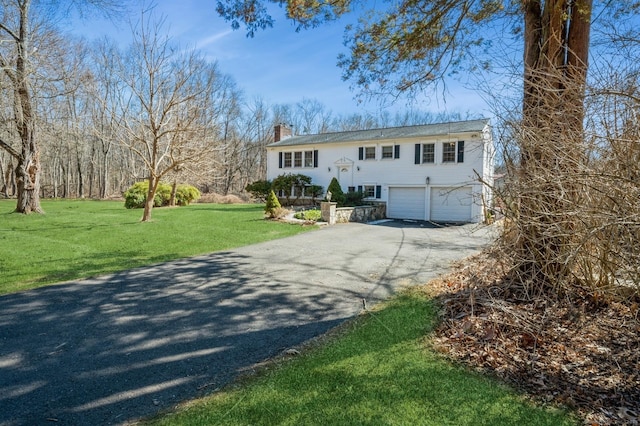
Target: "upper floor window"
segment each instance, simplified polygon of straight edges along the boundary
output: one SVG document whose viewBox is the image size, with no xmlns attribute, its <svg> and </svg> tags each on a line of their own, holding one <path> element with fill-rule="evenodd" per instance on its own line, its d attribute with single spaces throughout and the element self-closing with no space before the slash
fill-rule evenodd
<svg viewBox="0 0 640 426">
<path fill-rule="evenodd" d="M 303 167 L 308 168 L 312 167 L 314 168 L 318 167 L 318 150 L 311 150 L 309 151 L 281 152 L 278 153 L 279 157 L 279 168 L 301 168 Z"/>
<path fill-rule="evenodd" d="M 364 158 L 365 159 L 375 159 L 375 147 L 365 147 Z"/>
<path fill-rule="evenodd" d="M 382 149 L 382 158 L 385 159 L 389 158 L 393 158 L 393 146 L 383 146 Z"/>
<path fill-rule="evenodd" d="M 451 163 L 456 161 L 456 143 L 454 142 L 445 142 L 444 144 L 443 142 L 442 162 L 445 163 Z"/>
<path fill-rule="evenodd" d="M 422 163 L 434 163 L 435 161 L 435 144 L 433 143 L 429 143 L 427 144 L 423 144 L 422 147 Z"/>
<path fill-rule="evenodd" d="M 456 142 L 447 142 L 443 143 L 443 152 L 442 163 L 464 163 L 464 151 L 465 141 L 458 141 Z"/>
<path fill-rule="evenodd" d="M 305 151 L 304 154 L 304 167 L 313 167 L 313 151 Z"/>
</svg>

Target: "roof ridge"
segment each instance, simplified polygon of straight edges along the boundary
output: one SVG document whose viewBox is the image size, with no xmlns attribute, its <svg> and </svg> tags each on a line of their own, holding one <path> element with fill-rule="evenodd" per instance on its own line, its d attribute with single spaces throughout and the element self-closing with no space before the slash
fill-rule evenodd
<svg viewBox="0 0 640 426">
<path fill-rule="evenodd" d="M 301 135 L 293 135 L 287 138 L 288 139 L 299 137 L 304 137 L 325 135 L 344 134 L 348 133 L 361 132 L 381 130 L 388 130 L 405 128 L 418 127 L 431 126 L 449 124 L 455 124 L 478 121 L 489 121 L 489 118 L 480 118 L 478 119 L 462 120 L 452 121 L 448 121 L 433 123 L 417 124 L 402 126 L 380 127 L 373 128 L 369 129 L 347 130 L 343 131 L 334 131 L 318 133 L 313 133 Z"/>
</svg>

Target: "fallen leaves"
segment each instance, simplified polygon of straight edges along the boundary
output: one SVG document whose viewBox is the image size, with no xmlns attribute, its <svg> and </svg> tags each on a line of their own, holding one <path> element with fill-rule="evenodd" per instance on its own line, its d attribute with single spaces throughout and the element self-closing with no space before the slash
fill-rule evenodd
<svg viewBox="0 0 640 426">
<path fill-rule="evenodd" d="M 431 290 L 442 307 L 441 320 L 434 339 L 436 349 L 459 361 L 486 372 L 494 374 L 541 401 L 565 405 L 577 410 L 587 424 L 605 425 L 614 424 L 626 424 L 637 425 L 640 411 L 640 323 L 637 317 L 639 300 L 604 303 L 578 291 L 569 298 L 558 299 L 530 298 L 514 284 L 505 281 L 505 274 L 495 253 L 487 252 L 464 262 L 455 272 L 436 281 Z"/>
</svg>

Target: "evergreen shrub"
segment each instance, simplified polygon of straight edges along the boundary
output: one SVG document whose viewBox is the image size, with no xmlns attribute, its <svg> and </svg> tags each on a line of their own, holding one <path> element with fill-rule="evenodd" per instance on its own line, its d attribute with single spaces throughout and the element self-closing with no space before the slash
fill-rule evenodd
<svg viewBox="0 0 640 426">
<path fill-rule="evenodd" d="M 271 190 L 266 200 L 265 209 L 265 214 L 270 218 L 277 218 L 280 210 L 282 209 L 281 205 L 274 191 Z"/>
<path fill-rule="evenodd" d="M 345 195 L 337 179 L 334 177 L 331 181 L 327 189 L 328 192 L 331 192 L 332 196 L 330 201 L 336 202 L 338 207 L 343 206 L 346 200 Z"/>
</svg>

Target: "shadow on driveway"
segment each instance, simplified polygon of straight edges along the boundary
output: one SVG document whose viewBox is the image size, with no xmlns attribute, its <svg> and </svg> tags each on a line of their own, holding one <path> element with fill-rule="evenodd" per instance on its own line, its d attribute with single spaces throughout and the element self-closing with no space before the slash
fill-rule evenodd
<svg viewBox="0 0 640 426">
<path fill-rule="evenodd" d="M 487 243 L 486 236 L 476 238 L 460 230 L 443 230 L 347 224 L 230 251 L 176 261 L 116 274 L 0 297 L 0 425 L 75 424 L 118 424 L 151 414 L 180 402 L 218 389 L 249 367 L 326 331 L 358 313 L 364 298 L 373 302 L 389 296 L 398 286 L 415 284 L 444 271 L 452 259 L 466 256 Z"/>
</svg>

